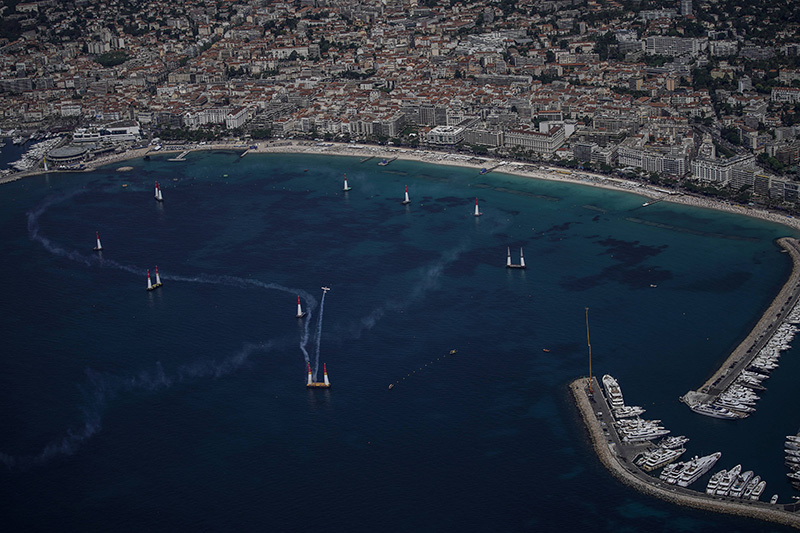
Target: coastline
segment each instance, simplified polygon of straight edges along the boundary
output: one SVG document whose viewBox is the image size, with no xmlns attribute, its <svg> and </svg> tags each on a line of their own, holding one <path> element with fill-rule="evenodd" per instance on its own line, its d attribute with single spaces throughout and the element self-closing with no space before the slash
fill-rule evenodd
<svg viewBox="0 0 800 533">
<path fill-rule="evenodd" d="M 587 394 L 587 378 L 583 377 L 570 382 L 569 387 L 590 437 L 592 445 L 601 463 L 620 481 L 640 492 L 675 504 L 704 510 L 729 514 L 767 521 L 800 529 L 800 516 L 787 510 L 783 510 L 779 504 L 774 505 L 763 502 L 734 502 L 708 497 L 703 493 L 673 486 L 666 487 L 656 478 L 642 472 L 635 472 L 632 464 L 625 465 L 615 451 L 617 448 L 611 437 L 605 434 Z M 601 396 L 599 384 L 595 378 L 591 378 L 594 395 Z M 610 423 L 607 427 L 613 427 Z"/>
<path fill-rule="evenodd" d="M 406 160 L 432 164 L 472 168 L 478 171 L 485 168 L 495 172 L 521 177 L 582 185 L 632 193 L 656 201 L 663 201 L 732 213 L 777 223 L 800 232 L 800 219 L 763 209 L 752 208 L 719 200 L 681 193 L 641 183 L 584 171 L 569 170 L 552 167 L 544 163 L 524 163 L 474 155 L 453 154 L 421 149 L 399 148 L 361 144 L 287 140 L 255 142 L 247 145 L 224 143 L 214 143 L 206 145 L 184 145 L 166 146 L 157 153 L 175 153 L 208 150 L 243 150 L 247 153 L 290 153 Z M 89 161 L 82 170 L 57 170 L 48 172 L 89 172 L 101 167 L 143 157 L 152 151 L 152 146 L 117 153 Z M 0 184 L 47 173 L 43 170 L 21 172 L 0 178 Z"/>
</svg>

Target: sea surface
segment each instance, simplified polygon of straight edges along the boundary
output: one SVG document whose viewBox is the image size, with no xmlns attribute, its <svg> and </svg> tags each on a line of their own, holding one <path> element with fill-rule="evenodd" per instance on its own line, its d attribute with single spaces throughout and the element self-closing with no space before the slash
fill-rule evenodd
<svg viewBox="0 0 800 533">
<path fill-rule="evenodd" d="M 185 163 L 168 162 L 165 155 L 87 173 L 41 175 L 0 186 L 0 274 L 6 281 L 0 304 L 0 491 L 2 524 L 10 531 L 686 531 L 781 531 L 780 526 L 684 508 L 640 494 L 615 480 L 598 461 L 566 385 L 588 372 L 587 315 L 594 375 L 615 375 L 629 404 L 642 406 L 676 435 L 689 435 L 687 457 L 722 451 L 716 470 L 740 463 L 768 481 L 764 499 L 776 493 L 786 502 L 795 494 L 785 476 L 782 438 L 800 427 L 797 405 L 798 348 L 785 352 L 752 417 L 733 423 L 692 414 L 677 398 L 704 382 L 757 321 L 790 273 L 791 261 L 773 241 L 796 232 L 770 222 L 663 202 L 643 208 L 644 198 L 633 194 L 399 160 L 385 166 L 351 157 L 206 152 L 189 154 Z M 319 381 L 326 363 L 332 389 L 306 390 L 308 364 Z M 504 269 L 508 246 L 516 263 L 522 246 L 528 270 Z M 158 266 L 163 288 L 146 292 L 146 272 Z M 297 295 L 308 315 L 303 321 L 295 318 Z M 155 181 L 161 184 L 164 203 L 153 200 Z M 92 252 L 98 230 L 103 252 Z M 406 184 L 412 203 L 401 206 Z M 483 215 L 472 216 L 476 197 Z M 342 192 L 345 172 L 352 191 Z M 694 486 L 703 491 L 708 474 Z"/>
</svg>

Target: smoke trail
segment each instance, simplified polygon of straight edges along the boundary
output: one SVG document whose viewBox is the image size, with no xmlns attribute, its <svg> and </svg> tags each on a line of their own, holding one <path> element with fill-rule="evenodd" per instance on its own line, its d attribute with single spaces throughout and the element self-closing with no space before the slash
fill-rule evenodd
<svg viewBox="0 0 800 533">
<path fill-rule="evenodd" d="M 49 199 L 43 203 L 36 209 L 27 213 L 27 226 L 29 235 L 32 240 L 40 242 L 46 250 L 55 255 L 79 262 L 87 266 L 92 266 L 92 260 L 74 251 L 68 251 L 54 244 L 48 239 L 40 234 L 40 230 L 38 221 L 42 214 L 48 210 L 53 205 L 59 203 L 75 196 L 83 191 L 78 190 L 66 195 Z"/>
<path fill-rule="evenodd" d="M 436 287 L 446 266 L 455 261 L 468 247 L 468 243 L 464 241 L 456 247 L 443 253 L 435 263 L 423 268 L 421 277 L 407 294 L 407 297 L 401 300 L 391 300 L 373 310 L 366 316 L 351 330 L 351 334 L 356 338 L 360 337 L 364 330 L 372 329 L 383 316 L 388 312 L 404 310 L 413 303 L 423 298 L 428 291 Z"/>
<path fill-rule="evenodd" d="M 322 325 L 324 302 L 327 291 L 323 291 L 322 297 L 320 301 L 320 315 L 318 319 L 317 331 L 316 336 L 316 352 L 315 365 L 313 371 L 313 379 L 316 381 L 318 371 L 320 351 L 322 329 Z"/>
<path fill-rule="evenodd" d="M 56 458 L 75 454 L 82 445 L 102 429 L 102 416 L 109 402 L 123 394 L 141 392 L 156 392 L 168 389 L 178 384 L 205 377 L 219 378 L 237 371 L 256 353 L 272 351 L 279 343 L 269 342 L 264 344 L 247 343 L 237 352 L 221 360 L 201 360 L 178 366 L 173 377 L 167 374 L 159 361 L 154 369 L 141 371 L 131 376 L 118 376 L 94 371 L 90 369 L 86 369 L 87 383 L 82 389 L 85 400 L 82 408 L 83 420 L 77 428 L 68 428 L 65 435 L 45 445 L 38 454 L 26 456 L 14 456 L 0 452 L 0 462 L 10 469 L 23 469 L 43 465 Z"/>
<path fill-rule="evenodd" d="M 254 352 L 271 350 L 279 344 L 272 341 L 265 344 L 245 344 L 240 351 L 221 361 L 199 360 L 178 367 L 175 378 L 168 376 L 158 362 L 154 371 L 142 371 L 133 376 L 122 377 L 100 374 L 87 368 L 88 387 L 83 388 L 88 399 L 83 409 L 83 422 L 79 427 L 67 429 L 66 435 L 46 445 L 39 454 L 28 456 L 14 456 L 0 452 L 0 462 L 10 468 L 25 468 L 46 463 L 55 457 L 72 455 L 85 442 L 101 430 L 102 414 L 108 402 L 121 393 L 144 391 L 150 392 L 168 388 L 179 382 L 210 376 L 216 378 L 232 373 L 242 367 Z M 67 250 L 54 243 L 40 233 L 39 218 L 52 206 L 85 191 L 76 191 L 62 197 L 49 199 L 34 210 L 27 213 L 27 226 L 30 239 L 39 243 L 49 252 L 87 266 L 109 267 L 141 276 L 144 269 L 92 255 L 87 256 L 73 250 Z M 253 288 L 282 291 L 299 296 L 306 301 L 307 317 L 300 340 L 300 348 L 307 362 L 311 361 L 306 347 L 309 341 L 309 326 L 316 303 L 315 298 L 303 290 L 284 287 L 278 284 L 231 276 L 202 274 L 194 277 L 175 275 L 162 276 L 163 279 L 193 283 L 216 284 L 246 289 Z M 319 356 L 319 340 L 317 350 L 317 367 Z M 320 321 L 318 336 L 321 329 Z"/>
<path fill-rule="evenodd" d="M 304 359 L 307 364 L 310 364 L 310 359 L 306 346 L 309 339 L 309 325 L 311 321 L 312 314 L 310 310 L 310 304 L 307 308 L 307 316 L 304 322 L 303 331 L 300 341 L 300 348 L 304 355 Z"/>
<path fill-rule="evenodd" d="M 113 268 L 140 276 L 145 269 L 125 264 L 109 259 L 101 259 L 95 255 L 86 256 L 76 251 L 69 251 L 54 244 L 40 233 L 39 218 L 51 207 L 86 191 L 78 190 L 64 196 L 51 198 L 44 202 L 36 209 L 27 213 L 27 223 L 29 236 L 31 240 L 41 243 L 45 249 L 54 254 L 80 263 L 86 266 L 97 266 Z M 306 348 L 309 340 L 309 325 L 316 302 L 315 298 L 303 290 L 289 288 L 273 283 L 265 283 L 251 279 L 239 278 L 231 276 L 217 276 L 204 274 L 199 276 L 191 277 L 177 275 L 161 277 L 167 280 L 212 284 L 219 284 L 241 288 L 248 288 L 255 287 L 271 290 L 277 290 L 297 295 L 306 300 L 307 318 L 299 344 L 300 349 L 303 353 L 306 363 L 310 363 L 310 357 Z"/>
</svg>

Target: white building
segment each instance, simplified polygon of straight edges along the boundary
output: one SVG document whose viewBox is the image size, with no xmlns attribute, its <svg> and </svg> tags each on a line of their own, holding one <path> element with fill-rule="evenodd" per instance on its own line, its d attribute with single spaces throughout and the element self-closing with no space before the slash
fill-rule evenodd
<svg viewBox="0 0 800 533">
<path fill-rule="evenodd" d="M 225 124 L 227 129 L 233 129 L 238 128 L 245 124 L 249 117 L 248 109 L 245 107 L 240 107 L 228 113 L 225 118 Z"/>
<path fill-rule="evenodd" d="M 744 154 L 728 159 L 712 159 L 698 158 L 691 163 L 692 177 L 695 179 L 714 183 L 718 185 L 725 186 L 729 184 L 733 176 L 735 169 L 752 169 L 755 164 L 755 156 L 752 154 Z"/>
<path fill-rule="evenodd" d="M 565 129 L 562 125 L 552 127 L 547 133 L 541 133 L 526 126 L 524 126 L 509 130 L 505 133 L 504 146 L 509 147 L 517 146 L 524 149 L 542 153 L 552 154 L 564 144 L 565 140 Z"/>
<path fill-rule="evenodd" d="M 465 128 L 454 126 L 437 126 L 428 131 L 424 136 L 425 142 L 438 145 L 455 145 L 464 140 Z"/>
</svg>

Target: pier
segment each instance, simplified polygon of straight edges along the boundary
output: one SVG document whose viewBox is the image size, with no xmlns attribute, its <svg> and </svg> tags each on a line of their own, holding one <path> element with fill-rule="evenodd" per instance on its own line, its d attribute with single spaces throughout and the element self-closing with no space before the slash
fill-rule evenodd
<svg viewBox="0 0 800 533">
<path fill-rule="evenodd" d="M 648 201 L 642 204 L 642 207 L 647 207 L 659 202 L 663 201 L 666 198 L 664 197 L 660 198 Z"/>
<path fill-rule="evenodd" d="M 744 500 L 721 496 L 710 496 L 705 493 L 669 484 L 644 472 L 633 463 L 633 459 L 646 447 L 641 444 L 628 444 L 622 442 L 614 426 L 612 413 L 596 379 L 583 377 L 572 382 L 569 386 L 590 436 L 594 449 L 603 465 L 617 478 L 624 483 L 643 493 L 677 504 L 708 511 L 718 512 L 767 521 L 800 529 L 800 515 L 796 513 L 797 504 L 772 504 L 761 501 Z"/>
<path fill-rule="evenodd" d="M 397 159 L 399 158 L 396 156 L 389 159 L 383 159 L 377 164 L 380 166 L 386 166 Z"/>
<path fill-rule="evenodd" d="M 495 165 L 489 168 L 482 168 L 480 172 L 480 174 L 487 174 L 505 164 L 506 163 L 502 162 L 500 163 Z"/>
<path fill-rule="evenodd" d="M 173 162 L 181 162 L 186 161 L 185 156 L 192 151 L 190 150 L 184 150 L 181 154 L 176 157 L 172 158 L 169 158 L 168 161 Z"/>
<path fill-rule="evenodd" d="M 368 156 L 364 158 L 363 157 L 360 161 L 362 164 L 375 158 L 377 156 L 373 155 L 372 156 Z"/>
<path fill-rule="evenodd" d="M 713 402 L 727 389 L 752 362 L 775 334 L 800 299 L 800 242 L 793 238 L 786 237 L 778 239 L 777 243 L 792 256 L 793 264 L 791 275 L 762 317 L 750 333 L 734 350 L 721 366 L 698 390 L 688 392 L 680 399 L 690 406 Z"/>
</svg>

